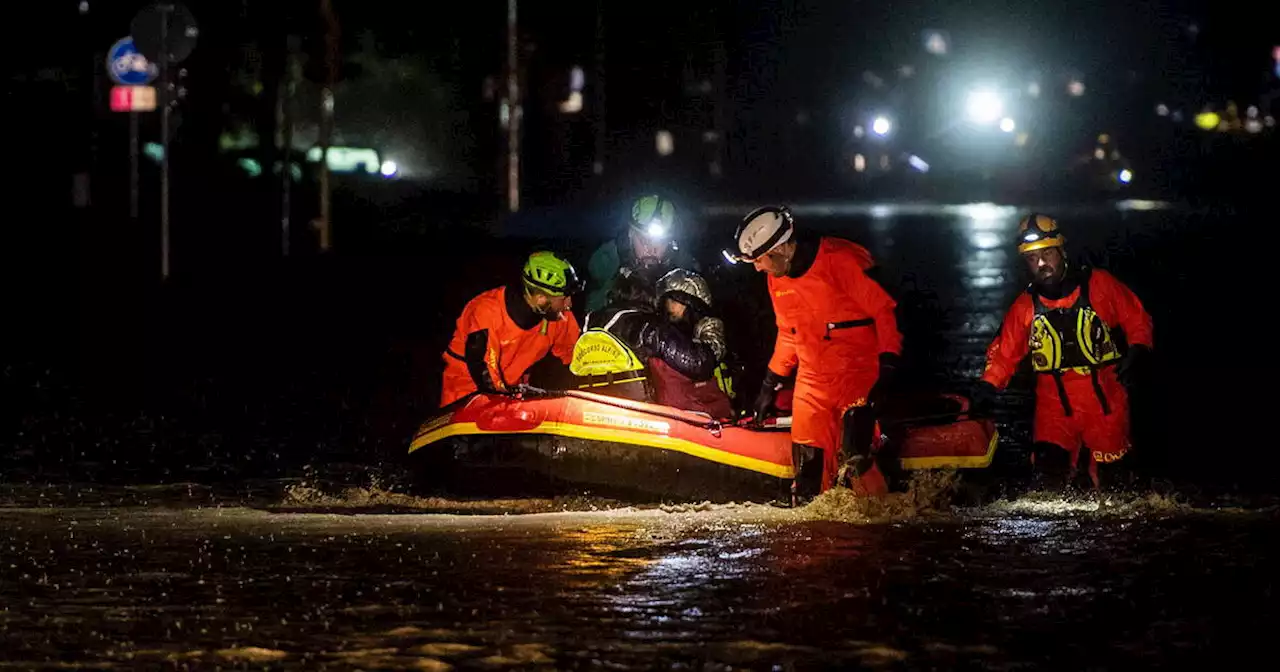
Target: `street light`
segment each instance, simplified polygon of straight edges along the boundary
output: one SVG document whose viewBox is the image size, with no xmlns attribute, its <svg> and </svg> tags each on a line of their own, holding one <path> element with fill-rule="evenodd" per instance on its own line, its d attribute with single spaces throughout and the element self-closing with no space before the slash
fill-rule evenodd
<svg viewBox="0 0 1280 672">
<path fill-rule="evenodd" d="M 892 125 L 889 119 L 883 116 L 878 116 L 873 120 L 872 127 L 872 131 L 877 135 L 882 137 L 888 134 L 892 129 Z"/>
<path fill-rule="evenodd" d="M 966 107 L 969 118 L 976 123 L 986 125 L 993 123 L 1001 117 L 1003 110 L 1003 102 L 994 92 L 986 90 L 972 92 L 968 98 Z"/>
</svg>

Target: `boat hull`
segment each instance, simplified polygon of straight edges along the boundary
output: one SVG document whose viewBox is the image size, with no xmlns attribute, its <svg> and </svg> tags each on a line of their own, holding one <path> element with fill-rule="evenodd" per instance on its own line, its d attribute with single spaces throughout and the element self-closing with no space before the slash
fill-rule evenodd
<svg viewBox="0 0 1280 672">
<path fill-rule="evenodd" d="M 716 501 L 755 501 L 786 500 L 793 476 L 789 418 L 772 419 L 763 430 L 715 423 L 706 415 L 595 394 L 574 392 L 527 396 L 476 394 L 459 401 L 422 425 L 409 447 L 431 486 L 457 494 L 547 495 L 587 492 L 603 496 Z M 897 471 L 940 468 L 981 469 L 990 465 L 996 444 L 995 426 L 987 420 L 964 420 L 890 431 L 883 458 Z"/>
</svg>

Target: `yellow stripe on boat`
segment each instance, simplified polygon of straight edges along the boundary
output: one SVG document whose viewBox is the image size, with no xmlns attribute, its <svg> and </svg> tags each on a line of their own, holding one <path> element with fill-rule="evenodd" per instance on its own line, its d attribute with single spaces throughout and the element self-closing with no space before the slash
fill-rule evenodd
<svg viewBox="0 0 1280 672">
<path fill-rule="evenodd" d="M 476 423 L 460 423 L 448 425 L 417 435 L 410 446 L 409 453 L 442 439 L 462 435 L 507 434 L 557 435 L 568 438 L 615 442 L 681 452 L 695 457 L 784 479 L 794 478 L 794 468 L 705 446 L 688 440 L 619 429 L 586 427 L 569 423 L 543 422 L 536 428 L 529 430 L 490 431 L 479 429 Z"/>
<path fill-rule="evenodd" d="M 916 470 L 946 468 L 987 468 L 992 461 L 999 437 L 998 431 L 993 431 L 986 453 L 980 456 L 944 456 L 905 458 L 900 460 L 903 469 L 910 470 Z"/>
</svg>

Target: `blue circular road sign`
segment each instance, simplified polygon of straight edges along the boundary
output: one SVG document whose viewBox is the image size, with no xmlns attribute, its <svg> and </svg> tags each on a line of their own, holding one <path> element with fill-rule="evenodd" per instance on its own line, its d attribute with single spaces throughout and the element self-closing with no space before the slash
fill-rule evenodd
<svg viewBox="0 0 1280 672">
<path fill-rule="evenodd" d="M 139 86 L 148 84 L 155 79 L 158 74 L 158 67 L 149 61 L 136 47 L 132 37 L 125 37 L 113 44 L 107 55 L 107 68 L 110 78 L 118 84 L 126 86 Z"/>
</svg>

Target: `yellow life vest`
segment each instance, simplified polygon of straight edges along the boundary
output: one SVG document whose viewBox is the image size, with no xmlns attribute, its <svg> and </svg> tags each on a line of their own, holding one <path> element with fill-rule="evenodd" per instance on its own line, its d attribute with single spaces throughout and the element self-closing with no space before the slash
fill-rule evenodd
<svg viewBox="0 0 1280 672">
<path fill-rule="evenodd" d="M 732 375 L 726 363 L 722 362 L 714 369 L 714 378 L 719 389 L 723 392 L 731 399 L 737 398 L 734 390 Z"/>
<path fill-rule="evenodd" d="M 575 344 L 569 371 L 586 381 L 579 385 L 580 389 L 605 386 L 645 380 L 647 368 L 643 360 L 625 343 L 609 331 L 624 314 L 638 312 L 630 309 L 616 312 L 605 325 L 597 327 L 589 325 L 590 316 L 587 326 Z"/>
<path fill-rule="evenodd" d="M 1035 313 L 1030 332 L 1030 347 L 1033 369 L 1039 373 L 1065 372 L 1069 370 L 1086 375 L 1097 367 L 1119 359 L 1121 354 L 1108 325 L 1092 308 L 1088 292 L 1090 273 L 1086 270 L 1080 283 L 1080 292 L 1076 302 L 1068 308 L 1050 309 L 1044 304 L 1038 294 L 1032 294 Z"/>
<path fill-rule="evenodd" d="M 1038 373 L 1054 376 L 1066 416 L 1072 415 L 1072 409 L 1061 380 L 1062 374 L 1069 371 L 1092 377 L 1095 391 L 1105 413 L 1110 414 L 1110 408 L 1097 377 L 1098 368 L 1121 359 L 1122 355 L 1108 325 L 1092 308 L 1089 296 L 1090 271 L 1086 266 L 1080 274 L 1078 299 L 1070 307 L 1053 309 L 1047 307 L 1033 288 L 1029 289 L 1033 300 L 1034 314 L 1029 337 L 1030 352 L 1033 369 Z"/>
</svg>

